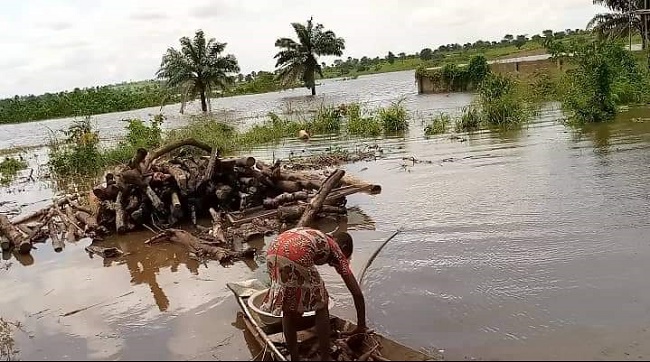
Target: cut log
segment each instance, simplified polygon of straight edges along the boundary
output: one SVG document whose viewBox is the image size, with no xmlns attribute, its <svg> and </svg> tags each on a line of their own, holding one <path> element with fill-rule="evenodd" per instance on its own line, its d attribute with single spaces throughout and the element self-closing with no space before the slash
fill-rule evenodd
<svg viewBox="0 0 650 362">
<path fill-rule="evenodd" d="M 305 227 L 310 225 L 314 218 L 320 211 L 324 202 L 331 190 L 337 186 L 342 178 L 345 174 L 345 170 L 336 170 L 327 178 L 318 192 L 308 205 L 307 208 L 297 224 L 298 227 Z"/>
<path fill-rule="evenodd" d="M 71 205 L 74 210 L 82 211 L 87 213 L 89 214 L 93 214 L 93 212 L 90 207 L 83 206 L 79 204 L 76 202 L 75 202 L 71 204 Z"/>
<path fill-rule="evenodd" d="M 63 250 L 64 246 L 63 242 L 59 235 L 59 231 L 53 218 L 51 218 L 48 223 L 48 229 L 51 242 L 55 252 L 60 252 Z"/>
<path fill-rule="evenodd" d="M 62 222 L 66 225 L 67 229 L 65 232 L 68 242 L 72 242 L 76 241 L 76 239 L 75 235 L 77 230 L 75 229 L 76 223 L 73 222 L 74 218 L 72 219 L 68 219 L 68 217 L 63 213 L 59 207 L 54 207 L 53 209 L 56 214 L 58 215 Z"/>
<path fill-rule="evenodd" d="M 17 225 L 26 222 L 33 219 L 38 218 L 42 216 L 47 215 L 51 208 L 51 206 L 48 206 L 48 207 L 23 215 L 17 217 L 12 219 L 10 224 Z"/>
<path fill-rule="evenodd" d="M 53 205 L 24 215 L 18 216 L 11 220 L 11 224 L 15 225 L 29 221 L 36 218 L 41 217 L 47 214 L 53 206 L 59 206 L 59 207 L 78 199 L 80 194 L 71 194 L 58 198 L 53 204 Z"/>
<path fill-rule="evenodd" d="M 103 258 L 110 258 L 117 257 L 123 254 L 121 250 L 115 247 L 104 247 L 92 244 L 84 249 L 89 253 L 94 254 L 102 257 Z"/>
<path fill-rule="evenodd" d="M 115 224 L 117 234 L 123 233 L 126 229 L 125 218 L 125 214 L 122 203 L 123 195 L 123 191 L 119 191 L 116 201 L 114 205 L 115 213 Z"/>
<path fill-rule="evenodd" d="M 292 205 L 282 206 L 278 208 L 278 212 L 277 217 L 283 222 L 292 222 L 300 219 L 307 209 L 307 204 L 301 204 L 299 205 Z M 342 207 L 327 205 L 322 205 L 321 209 L 319 214 L 328 214 L 343 215 L 347 213 L 346 207 Z"/>
<path fill-rule="evenodd" d="M 300 191 L 303 189 L 299 183 L 294 181 L 283 180 L 279 180 L 275 182 L 275 187 L 279 190 L 280 190 L 284 192 L 293 193 Z"/>
<path fill-rule="evenodd" d="M 363 180 L 352 175 L 345 175 L 341 180 L 342 185 L 351 186 L 355 186 L 360 187 L 367 191 L 369 194 L 374 195 L 381 193 L 382 189 L 380 185 L 372 184 Z"/>
<path fill-rule="evenodd" d="M 85 225 L 86 232 L 87 231 L 93 231 L 97 229 L 98 225 L 97 221 L 94 216 L 86 213 L 82 211 L 77 211 L 74 216 L 77 220 Z"/>
<path fill-rule="evenodd" d="M 176 165 L 170 165 L 165 168 L 165 172 L 173 176 L 179 188 L 182 195 L 186 196 L 188 193 L 188 174 L 180 166 Z"/>
<path fill-rule="evenodd" d="M 165 206 L 164 204 L 150 186 L 146 186 L 145 193 L 147 197 L 151 202 L 153 206 L 160 214 L 165 215 L 166 215 L 166 211 Z"/>
<path fill-rule="evenodd" d="M 256 186 L 260 185 L 259 184 L 259 182 L 257 178 L 253 177 L 240 177 L 239 180 L 240 184 L 241 184 L 247 187 Z"/>
<path fill-rule="evenodd" d="M 222 170 L 227 170 L 231 169 L 236 166 L 246 168 L 253 167 L 256 163 L 255 157 L 243 157 L 241 158 L 235 158 L 221 159 L 219 163 Z"/>
<path fill-rule="evenodd" d="M 75 214 L 70 204 L 65 206 L 65 215 L 67 219 L 68 223 L 68 241 L 76 241 L 76 239 L 83 237 L 84 233 L 83 229 L 77 223 Z M 75 240 L 70 240 L 70 235 L 75 236 Z"/>
<path fill-rule="evenodd" d="M 181 204 L 179 196 L 177 192 L 172 192 L 171 197 L 171 205 L 172 215 L 176 218 L 181 218 L 183 213 L 182 210 L 182 204 Z"/>
<path fill-rule="evenodd" d="M 21 254 L 25 254 L 29 253 L 32 247 L 30 240 L 23 237 L 21 233 L 9 220 L 5 215 L 0 215 L 0 231 L 4 236 L 10 240 L 15 247 Z"/>
<path fill-rule="evenodd" d="M 192 252 L 198 255 L 212 258 L 222 262 L 228 262 L 237 259 L 253 257 L 257 249 L 250 248 L 240 252 L 235 252 L 222 248 L 202 243 L 199 239 L 188 232 L 183 230 L 173 229 L 167 229 L 165 232 L 171 242 L 184 245 Z"/>
<path fill-rule="evenodd" d="M 202 181 L 204 183 L 212 179 L 215 169 L 219 163 L 219 153 L 217 148 L 216 147 L 211 150 L 211 154 L 209 162 L 205 172 L 203 176 Z"/>
<path fill-rule="evenodd" d="M 191 204 L 190 207 L 190 211 L 191 221 L 193 225 L 197 225 L 197 215 L 196 206 L 193 204 Z"/>
<path fill-rule="evenodd" d="M 233 189 L 231 186 L 228 185 L 218 184 L 215 190 L 215 194 L 217 198 L 221 201 L 225 201 L 229 199 L 232 193 Z"/>
<path fill-rule="evenodd" d="M 139 148 L 136 152 L 136 153 L 133 157 L 128 164 L 128 167 L 132 169 L 137 169 L 140 173 L 144 172 L 144 162 L 148 152 L 147 150 L 143 148 Z"/>
<path fill-rule="evenodd" d="M 185 139 L 170 143 L 155 150 L 147 155 L 144 162 L 144 169 L 147 170 L 151 167 L 152 162 L 163 155 L 183 146 L 193 146 L 202 149 L 207 152 L 212 152 L 212 147 L 202 142 L 198 141 L 194 139 Z"/>
<path fill-rule="evenodd" d="M 227 243 L 226 237 L 221 224 L 223 217 L 217 211 L 210 207 L 209 212 L 213 221 L 212 226 L 211 235 L 217 240 L 222 243 Z"/>
<path fill-rule="evenodd" d="M 9 242 L 9 239 L 2 235 L 0 235 L 0 249 L 4 251 L 8 251 L 11 247 L 12 244 L 10 240 Z"/>
<path fill-rule="evenodd" d="M 293 202 L 298 201 L 304 201 L 308 199 L 309 193 L 305 191 L 299 191 L 292 193 L 283 193 L 273 198 L 268 198 L 263 201 L 263 207 L 266 209 L 270 209 L 277 208 L 282 205 Z"/>
</svg>

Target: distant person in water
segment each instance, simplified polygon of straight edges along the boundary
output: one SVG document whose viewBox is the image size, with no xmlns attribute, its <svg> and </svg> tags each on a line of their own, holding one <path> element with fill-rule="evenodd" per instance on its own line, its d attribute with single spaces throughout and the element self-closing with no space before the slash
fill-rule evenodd
<svg viewBox="0 0 650 362">
<path fill-rule="evenodd" d="M 329 297 L 323 281 L 315 266 L 327 264 L 334 267 L 340 275 L 352 295 L 357 313 L 357 327 L 353 334 L 366 332 L 365 303 L 360 287 L 349 267 L 349 261 L 353 248 L 353 240 L 347 232 L 335 232 L 332 236 L 312 228 L 294 228 L 281 233 L 268 249 L 266 260 L 271 282 L 271 286 L 261 309 L 278 316 L 282 313 L 283 332 L 293 361 L 298 360 L 297 337 L 296 326 L 304 312 L 315 311 L 316 329 L 319 339 L 321 360 L 330 360 L 330 327 L 328 307 Z"/>
</svg>

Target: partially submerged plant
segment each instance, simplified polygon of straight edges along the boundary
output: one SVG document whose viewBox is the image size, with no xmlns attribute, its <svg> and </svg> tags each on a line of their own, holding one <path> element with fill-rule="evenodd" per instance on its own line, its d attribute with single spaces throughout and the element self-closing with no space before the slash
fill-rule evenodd
<svg viewBox="0 0 650 362">
<path fill-rule="evenodd" d="M 389 107 L 381 108 L 378 113 L 378 116 L 382 123 L 383 127 L 386 132 L 399 132 L 407 130 L 409 126 L 407 118 L 408 116 L 405 106 L 403 105 L 404 99 L 402 98 L 397 101 L 392 103 Z"/>
<path fill-rule="evenodd" d="M 425 126 L 424 131 L 425 135 L 427 136 L 445 133 L 449 124 L 451 123 L 451 117 L 447 114 L 441 112 L 438 116 L 433 117 L 431 122 Z"/>
<path fill-rule="evenodd" d="M 5 157 L 3 161 L 0 164 L 0 184 L 5 185 L 10 183 L 18 173 L 20 171 L 27 168 L 27 163 L 20 157 L 17 159 L 13 157 Z"/>
</svg>

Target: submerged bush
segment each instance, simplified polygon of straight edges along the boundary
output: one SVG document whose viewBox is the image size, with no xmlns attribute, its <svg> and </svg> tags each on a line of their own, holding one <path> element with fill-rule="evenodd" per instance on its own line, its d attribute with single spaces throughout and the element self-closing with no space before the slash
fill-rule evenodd
<svg viewBox="0 0 650 362">
<path fill-rule="evenodd" d="M 379 136 L 382 132 L 382 122 L 376 117 L 363 117 L 361 107 L 358 103 L 353 103 L 346 106 L 347 125 L 348 133 L 359 136 Z"/>
<path fill-rule="evenodd" d="M 382 123 L 383 129 L 387 132 L 399 132 L 407 130 L 409 126 L 407 118 L 407 113 L 406 109 L 403 104 L 403 100 L 396 101 L 398 102 L 393 102 L 390 106 L 385 108 L 381 108 L 378 113 L 378 117 Z"/>
<path fill-rule="evenodd" d="M 104 159 L 99 147 L 99 137 L 97 132 L 93 129 L 89 116 L 83 119 L 75 121 L 68 129 L 62 132 L 66 138 L 61 142 L 54 137 L 50 142 L 50 154 L 49 165 L 53 172 L 60 175 L 89 174 L 98 172 L 104 165 Z"/>
<path fill-rule="evenodd" d="M 342 122 L 342 111 L 339 107 L 329 106 L 321 106 L 314 118 L 306 123 L 306 130 L 311 134 L 328 134 L 337 133 L 340 131 Z"/>
<path fill-rule="evenodd" d="M 447 130 L 447 128 L 451 121 L 451 117 L 444 113 L 440 113 L 438 116 L 434 117 L 430 123 L 424 127 L 424 132 L 426 136 L 427 136 L 445 133 Z"/>
<path fill-rule="evenodd" d="M 649 83 L 647 74 L 640 68 L 631 52 L 623 48 L 622 44 L 605 41 L 587 41 L 583 40 L 566 43 L 554 43 L 549 45 L 549 50 L 555 58 L 563 58 L 575 67 L 567 71 L 561 83 L 562 88 L 562 106 L 571 121 L 579 123 L 599 122 L 613 119 L 617 112 L 617 105 L 641 102 L 647 101 Z"/>
<path fill-rule="evenodd" d="M 481 125 L 481 115 L 480 111 L 475 105 L 470 105 L 463 107 L 460 118 L 456 120 L 455 127 L 455 132 L 472 131 L 479 129 Z"/>
<path fill-rule="evenodd" d="M 0 184 L 5 185 L 9 184 L 17 174 L 20 171 L 27 168 L 27 163 L 21 158 L 17 159 L 12 157 L 5 157 L 3 161 L 0 164 Z"/>
<path fill-rule="evenodd" d="M 192 118 L 187 126 L 177 129 L 171 130 L 165 138 L 166 141 L 173 141 L 190 138 L 198 140 L 218 149 L 225 154 L 233 151 L 236 147 L 236 138 L 237 134 L 233 126 L 227 124 L 205 115 L 201 115 Z"/>
<path fill-rule="evenodd" d="M 156 148 L 162 143 L 162 130 L 160 126 L 165 118 L 160 113 L 151 120 L 149 125 L 139 119 L 135 119 L 121 120 L 127 123 L 126 127 L 127 133 L 125 139 L 121 141 L 114 147 L 104 151 L 104 159 L 106 165 L 124 163 L 131 159 L 139 148 L 143 148 L 149 150 Z"/>
<path fill-rule="evenodd" d="M 491 74 L 484 79 L 479 88 L 479 100 L 481 119 L 487 125 L 506 127 L 520 124 L 529 120 L 533 112 L 532 106 L 518 90 L 516 81 L 511 77 L 495 74 Z"/>
</svg>

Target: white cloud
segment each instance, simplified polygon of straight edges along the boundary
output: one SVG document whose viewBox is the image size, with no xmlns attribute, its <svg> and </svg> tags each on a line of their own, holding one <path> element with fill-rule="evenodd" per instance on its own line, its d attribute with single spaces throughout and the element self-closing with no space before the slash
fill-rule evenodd
<svg viewBox="0 0 650 362">
<path fill-rule="evenodd" d="M 439 0 L 364 0 L 350 1 L 246 0 L 198 0 L 183 2 L 168 0 L 100 0 L 91 2 L 80 0 L 3 0 L 0 15 L 0 70 L 3 75 L 0 85 L 0 97 L 22 94 L 37 94 L 81 87 L 152 78 L 159 65 L 161 56 L 169 46 L 178 46 L 179 37 L 192 36 L 199 27 L 208 35 L 228 44 L 225 52 L 237 55 L 243 72 L 273 68 L 274 42 L 277 37 L 294 35 L 289 22 L 304 21 L 311 16 L 346 39 L 345 57 L 384 56 L 388 51 L 412 53 L 426 47 L 449 43 L 499 39 L 505 34 L 535 34 L 547 29 L 583 28 L 592 15 L 601 10 L 588 0 L 550 0 L 543 2 L 504 0 L 497 3 L 474 0 L 443 1 Z"/>
</svg>

